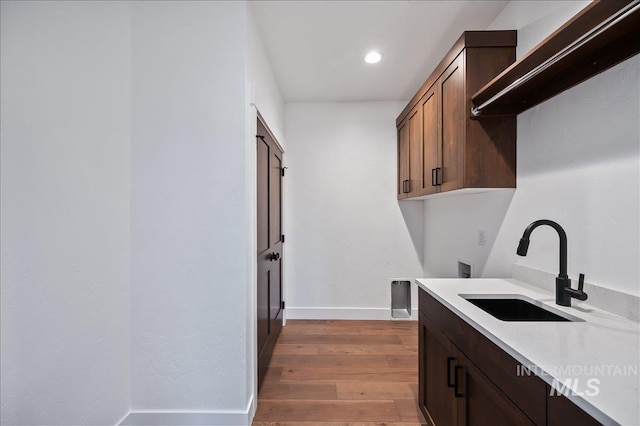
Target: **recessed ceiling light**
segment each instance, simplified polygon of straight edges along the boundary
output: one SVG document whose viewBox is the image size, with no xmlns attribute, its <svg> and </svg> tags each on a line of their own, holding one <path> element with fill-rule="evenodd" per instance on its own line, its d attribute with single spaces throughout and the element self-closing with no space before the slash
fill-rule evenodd
<svg viewBox="0 0 640 426">
<path fill-rule="evenodd" d="M 379 62 L 380 61 L 382 57 L 380 53 L 376 51 L 369 51 L 365 57 L 365 61 L 370 64 L 374 64 Z"/>
</svg>

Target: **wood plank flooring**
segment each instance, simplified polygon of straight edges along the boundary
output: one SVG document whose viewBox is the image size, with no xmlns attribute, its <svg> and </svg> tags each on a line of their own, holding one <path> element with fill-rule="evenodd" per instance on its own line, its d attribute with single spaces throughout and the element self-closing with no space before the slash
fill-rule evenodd
<svg viewBox="0 0 640 426">
<path fill-rule="evenodd" d="M 356 426 L 375 425 L 420 425 L 426 423 L 417 405 L 418 381 L 418 334 L 417 322 L 401 321 L 334 321 L 288 320 L 281 333 L 262 387 L 258 396 L 258 407 L 253 426 L 306 425 L 352 425 Z"/>
</svg>

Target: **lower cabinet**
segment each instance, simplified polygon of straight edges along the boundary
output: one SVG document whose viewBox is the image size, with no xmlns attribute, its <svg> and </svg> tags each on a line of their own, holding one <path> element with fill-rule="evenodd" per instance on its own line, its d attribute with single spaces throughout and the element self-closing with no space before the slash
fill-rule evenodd
<svg viewBox="0 0 640 426">
<path fill-rule="evenodd" d="M 522 411 L 465 356 L 459 353 L 459 369 L 456 379 L 460 384 L 459 396 L 460 406 L 458 413 L 457 425 L 469 425 L 516 426 L 520 425 L 527 426 L 534 424 Z"/>
<path fill-rule="evenodd" d="M 533 422 L 517 408 L 505 394 L 494 384 L 423 315 L 420 315 L 420 386 L 419 390 L 420 406 L 426 418 L 434 425 L 453 425 L 462 426 L 471 425 L 514 426 L 519 425 L 534 426 Z"/>
<path fill-rule="evenodd" d="M 518 375 L 520 364 L 508 354 L 426 292 L 420 288 L 419 296 L 419 406 L 430 426 L 522 426 L 600 425 L 597 421 L 563 396 L 550 396 L 549 386 L 536 375 Z"/>
<path fill-rule="evenodd" d="M 572 424 L 583 426 L 597 426 L 602 424 L 589 415 L 564 396 L 552 394 L 550 386 L 547 389 L 547 426 L 564 426 L 568 424 L 567 421 L 570 420 Z"/>
<path fill-rule="evenodd" d="M 419 390 L 419 404 L 426 419 L 437 425 L 455 425 L 457 421 L 458 402 L 455 393 L 455 384 L 452 380 L 453 368 L 457 353 L 455 346 L 434 327 L 424 315 L 419 314 L 419 351 L 420 355 L 419 362 L 419 373 L 420 377 Z M 424 407 L 429 407 L 428 413 Z"/>
</svg>

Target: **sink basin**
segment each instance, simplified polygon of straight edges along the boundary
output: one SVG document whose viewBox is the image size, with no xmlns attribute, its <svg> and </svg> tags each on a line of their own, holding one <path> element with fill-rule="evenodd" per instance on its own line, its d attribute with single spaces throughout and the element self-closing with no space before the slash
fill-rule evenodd
<svg viewBox="0 0 640 426">
<path fill-rule="evenodd" d="M 581 319 L 549 307 L 537 301 L 522 295 L 516 294 L 481 294 L 477 295 L 465 294 L 460 294 L 461 297 L 498 319 L 504 321 L 533 322 L 570 322 L 583 321 Z"/>
</svg>

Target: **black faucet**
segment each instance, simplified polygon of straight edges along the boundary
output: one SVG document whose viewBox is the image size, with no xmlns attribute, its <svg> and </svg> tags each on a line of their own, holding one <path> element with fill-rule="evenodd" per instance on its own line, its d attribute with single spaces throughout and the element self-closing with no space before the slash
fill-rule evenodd
<svg viewBox="0 0 640 426">
<path fill-rule="evenodd" d="M 556 230 L 559 236 L 560 244 L 560 249 L 559 274 L 556 280 L 556 304 L 563 306 L 571 306 L 571 298 L 575 298 L 583 301 L 588 299 L 588 295 L 583 291 L 584 281 L 584 274 L 580 274 L 579 279 L 578 290 L 571 288 L 571 281 L 567 274 L 567 238 L 564 229 L 556 222 L 544 219 L 535 221 L 526 228 L 520 241 L 517 250 L 518 256 L 526 256 L 527 254 L 530 241 L 529 238 L 533 230 L 539 226 L 544 225 L 550 226 Z"/>
</svg>

